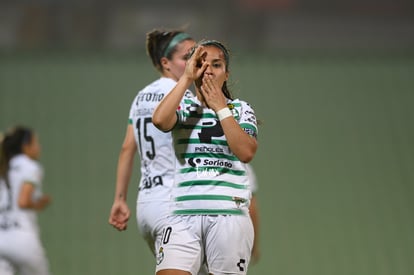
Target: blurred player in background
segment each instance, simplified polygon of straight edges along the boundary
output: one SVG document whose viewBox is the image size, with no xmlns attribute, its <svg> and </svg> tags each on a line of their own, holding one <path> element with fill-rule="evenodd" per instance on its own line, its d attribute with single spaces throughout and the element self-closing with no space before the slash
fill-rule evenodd
<svg viewBox="0 0 414 275">
<path fill-rule="evenodd" d="M 127 193 L 133 167 L 135 154 L 138 152 L 140 159 L 141 175 L 137 203 L 137 220 L 139 230 L 155 256 L 155 244 L 159 242 L 164 224 L 164 220 L 168 213 L 168 208 L 171 197 L 170 193 L 174 177 L 174 163 L 170 160 L 174 153 L 171 134 L 162 132 L 153 126 L 151 118 L 153 110 L 164 96 L 172 90 L 180 76 L 183 74 L 189 51 L 195 45 L 195 41 L 188 34 L 181 30 L 154 30 L 147 33 L 146 44 L 147 52 L 154 66 L 161 75 L 161 77 L 148 85 L 138 93 L 132 103 L 129 115 L 129 122 L 119 158 L 118 163 L 115 196 L 109 219 L 109 223 L 119 230 L 126 230 L 130 212 L 127 203 Z"/>
<path fill-rule="evenodd" d="M 251 263 L 256 264 L 260 259 L 260 249 L 259 242 L 260 244 L 259 238 L 260 230 L 259 209 L 257 195 L 258 188 L 257 179 L 256 175 L 253 168 L 250 164 L 246 164 L 246 171 L 249 178 L 249 182 L 252 195 L 250 202 L 249 209 L 249 213 L 251 217 L 254 229 L 254 241 L 252 250 Z"/>
<path fill-rule="evenodd" d="M 42 193 L 42 187 L 43 169 L 38 161 L 41 150 L 39 140 L 37 134 L 31 129 L 24 127 L 15 127 L 11 131 L 6 133 L 1 142 L 0 159 L 0 275 L 16 274 L 25 275 L 49 275 L 49 266 L 40 238 L 40 234 L 37 219 L 37 212 L 43 210 L 50 202 L 50 197 Z"/>
</svg>

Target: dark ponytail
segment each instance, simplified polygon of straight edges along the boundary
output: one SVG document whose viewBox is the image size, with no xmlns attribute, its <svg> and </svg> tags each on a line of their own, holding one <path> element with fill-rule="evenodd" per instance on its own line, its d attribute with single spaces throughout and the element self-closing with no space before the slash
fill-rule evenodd
<svg viewBox="0 0 414 275">
<path fill-rule="evenodd" d="M 22 153 L 23 145 L 29 144 L 31 142 L 33 135 L 33 131 L 27 127 L 17 126 L 6 132 L 2 139 L 0 143 L 0 178 L 3 178 L 5 181 L 7 186 L 9 187 L 8 178 L 9 163 L 12 158 L 17 155 Z"/>
<path fill-rule="evenodd" d="M 165 31 L 158 30 L 154 30 L 146 33 L 146 48 L 147 54 L 150 58 L 154 66 L 158 71 L 162 73 L 163 69 L 161 63 L 161 58 L 165 57 L 170 60 L 172 56 L 177 49 L 177 45 L 183 41 L 188 40 L 193 40 L 188 34 L 181 30 Z"/>
</svg>

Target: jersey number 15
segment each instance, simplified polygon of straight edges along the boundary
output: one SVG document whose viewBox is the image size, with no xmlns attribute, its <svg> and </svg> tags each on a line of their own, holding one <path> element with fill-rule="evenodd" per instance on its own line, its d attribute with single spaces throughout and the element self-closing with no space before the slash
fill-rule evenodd
<svg viewBox="0 0 414 275">
<path fill-rule="evenodd" d="M 149 135 L 148 134 L 148 126 L 152 126 L 152 121 L 151 117 L 145 117 L 147 118 L 143 118 L 143 123 L 141 123 L 141 118 L 138 119 L 136 123 L 136 127 L 138 135 L 138 138 L 139 148 L 142 155 L 145 152 L 142 151 L 143 145 L 142 147 L 143 142 L 145 142 L 149 143 L 149 146 L 145 146 L 146 150 L 147 149 L 145 153 L 146 155 L 150 160 L 154 159 L 155 155 L 155 148 L 154 139 Z"/>
</svg>

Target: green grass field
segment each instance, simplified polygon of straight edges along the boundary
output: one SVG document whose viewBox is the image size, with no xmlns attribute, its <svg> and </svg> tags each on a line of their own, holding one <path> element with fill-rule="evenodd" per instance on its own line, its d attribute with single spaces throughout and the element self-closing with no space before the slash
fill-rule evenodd
<svg viewBox="0 0 414 275">
<path fill-rule="evenodd" d="M 259 203 L 261 219 L 261 261 L 250 269 L 250 275 L 414 275 L 414 218 L 414 56 L 304 56 L 299 57 L 270 55 L 245 56 L 238 53 L 232 63 L 232 87 L 235 95 L 251 103 L 261 121 L 258 152 L 253 162 L 259 181 Z M 0 131 L 18 123 L 31 126 L 39 132 L 43 148 L 42 162 L 45 168 L 44 189 L 54 197 L 52 206 L 40 215 L 43 239 L 54 275 L 114 275 L 153 274 L 154 260 L 138 232 L 135 217 L 131 219 L 129 229 L 121 234 L 110 227 L 107 221 L 113 197 L 117 158 L 125 132 L 130 104 L 137 91 L 158 76 L 146 56 L 134 54 L 38 53 L 0 54 Z M 128 199 L 134 214 L 139 173 L 136 168 Z"/>
</svg>

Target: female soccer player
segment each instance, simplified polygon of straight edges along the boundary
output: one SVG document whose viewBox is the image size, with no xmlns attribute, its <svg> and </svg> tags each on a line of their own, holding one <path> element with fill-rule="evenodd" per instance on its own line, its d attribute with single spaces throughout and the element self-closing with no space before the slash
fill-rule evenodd
<svg viewBox="0 0 414 275">
<path fill-rule="evenodd" d="M 31 129 L 23 127 L 17 127 L 5 135 L 1 143 L 0 168 L 0 263 L 0 274 L 14 274 L 12 268 L 19 274 L 24 275 L 45 275 L 49 274 L 48 262 L 40 239 L 39 228 L 37 221 L 37 211 L 43 210 L 50 202 L 50 197 L 42 193 L 42 183 L 43 169 L 38 161 L 41 151 L 38 137 Z"/>
<path fill-rule="evenodd" d="M 248 213 L 248 208 L 251 196 L 248 177 L 245 166 L 254 156 L 257 148 L 257 124 L 253 109 L 244 101 L 232 98 L 226 84 L 229 76 L 229 52 L 222 43 L 212 40 L 200 42 L 188 61 L 184 73 L 172 91 L 162 100 L 153 113 L 152 119 L 155 126 L 161 130 L 172 132 L 176 155 L 175 185 L 173 191 L 172 213 L 165 228 L 157 254 L 157 275 L 182 275 L 195 274 L 205 258 L 210 274 L 218 275 L 225 274 L 246 274 L 251 255 L 254 236 L 253 225 Z M 197 97 L 189 96 L 185 93 L 193 82 L 195 86 Z"/>
<path fill-rule="evenodd" d="M 141 175 L 137 203 L 137 220 L 139 229 L 154 255 L 156 250 L 155 248 L 156 240 L 160 238 L 164 224 L 164 219 L 169 213 L 168 209 L 170 198 L 170 193 L 174 177 L 174 164 L 170 158 L 174 153 L 171 134 L 163 132 L 154 127 L 151 120 L 152 112 L 165 95 L 170 92 L 184 71 L 189 51 L 195 45 L 195 41 L 186 33 L 180 30 L 165 31 L 161 30 L 153 30 L 147 34 L 146 46 L 147 52 L 154 66 L 160 73 L 161 77 L 148 85 L 138 93 L 131 105 L 129 116 L 129 122 L 120 154 L 118 163 L 115 196 L 109 219 L 109 223 L 119 230 L 126 230 L 130 212 L 126 199 L 135 156 L 138 151 L 141 162 Z"/>
</svg>

